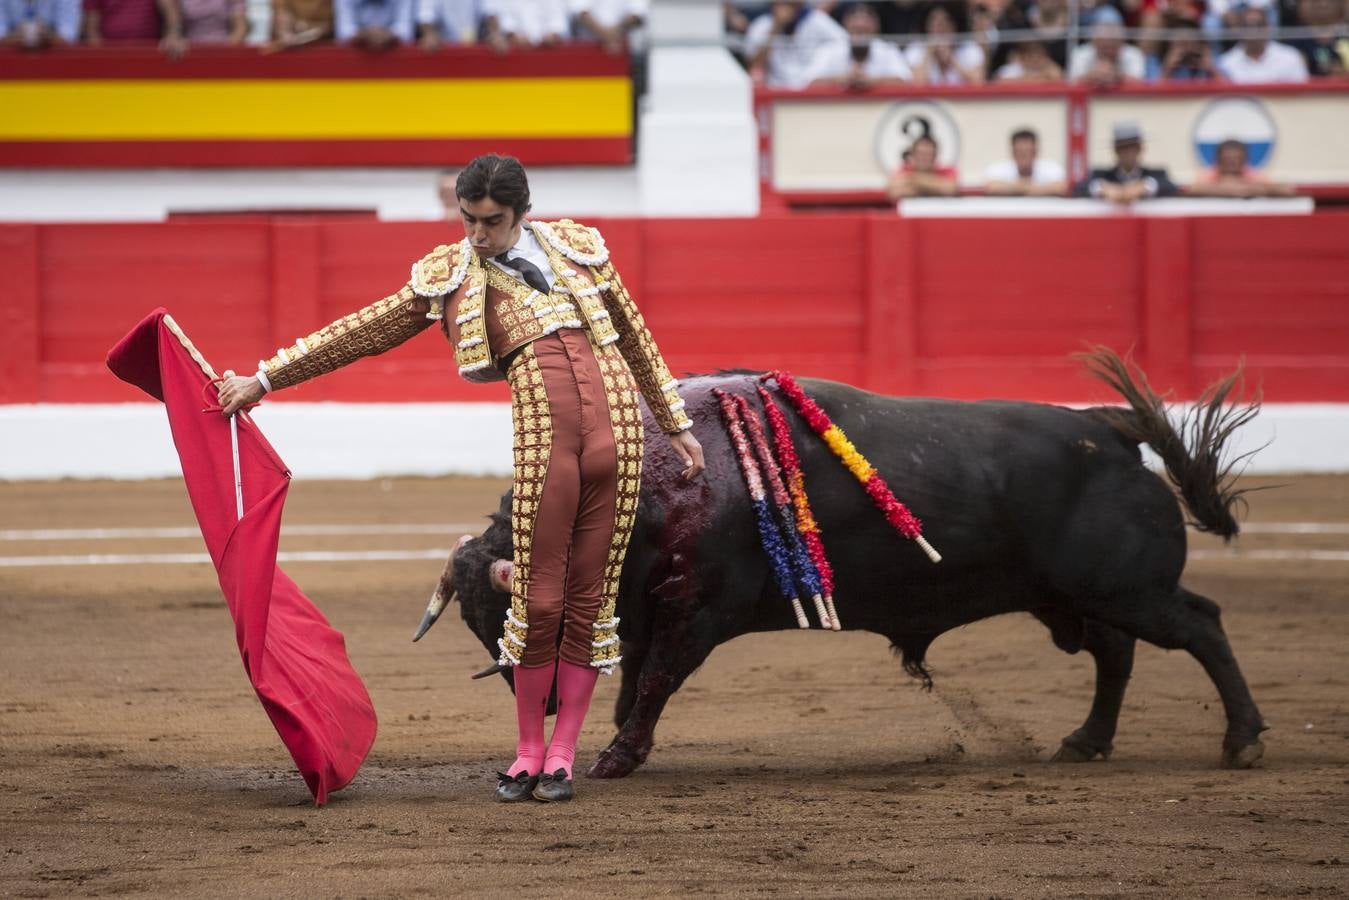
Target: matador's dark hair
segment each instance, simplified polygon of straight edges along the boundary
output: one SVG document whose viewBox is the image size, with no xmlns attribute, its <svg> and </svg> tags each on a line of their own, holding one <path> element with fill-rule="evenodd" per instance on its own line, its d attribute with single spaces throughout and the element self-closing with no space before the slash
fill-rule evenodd
<svg viewBox="0 0 1349 900">
<path fill-rule="evenodd" d="M 530 195 L 526 173 L 521 163 L 515 157 L 486 154 L 471 161 L 457 176 L 455 191 L 458 198 L 474 202 L 489 197 L 497 203 L 512 209 L 517 219 L 530 209 Z"/>
</svg>

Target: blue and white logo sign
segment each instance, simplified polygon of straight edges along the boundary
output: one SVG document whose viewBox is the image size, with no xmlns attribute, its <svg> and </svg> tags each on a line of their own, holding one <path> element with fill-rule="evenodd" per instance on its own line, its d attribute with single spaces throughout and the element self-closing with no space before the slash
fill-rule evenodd
<svg viewBox="0 0 1349 900">
<path fill-rule="evenodd" d="M 1218 145 L 1228 140 L 1239 140 L 1246 145 L 1249 165 L 1256 169 L 1264 168 L 1271 160 L 1277 138 L 1275 122 L 1263 103 L 1254 97 L 1225 97 L 1211 101 L 1202 108 L 1195 121 L 1192 140 L 1196 156 L 1203 166 L 1210 167 L 1215 164 Z"/>
<path fill-rule="evenodd" d="M 874 142 L 875 159 L 881 170 L 887 174 L 892 173 L 902 165 L 909 150 L 915 141 L 924 136 L 931 137 L 937 144 L 937 166 L 954 166 L 960 155 L 960 133 L 954 119 L 942 104 L 929 101 L 903 101 L 894 104 L 884 113 L 876 127 Z"/>
</svg>

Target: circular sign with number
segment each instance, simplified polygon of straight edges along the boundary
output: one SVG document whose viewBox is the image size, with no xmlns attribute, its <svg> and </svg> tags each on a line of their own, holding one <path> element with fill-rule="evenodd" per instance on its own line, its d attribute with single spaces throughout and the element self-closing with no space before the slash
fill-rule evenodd
<svg viewBox="0 0 1349 900">
<path fill-rule="evenodd" d="M 937 143 L 937 166 L 954 166 L 959 158 L 960 148 L 960 133 L 954 119 L 941 103 L 930 101 L 902 101 L 891 106 L 880 119 L 875 132 L 874 149 L 877 166 L 887 175 L 892 173 L 906 161 L 908 151 L 916 140 L 925 136 L 930 137 Z"/>
</svg>

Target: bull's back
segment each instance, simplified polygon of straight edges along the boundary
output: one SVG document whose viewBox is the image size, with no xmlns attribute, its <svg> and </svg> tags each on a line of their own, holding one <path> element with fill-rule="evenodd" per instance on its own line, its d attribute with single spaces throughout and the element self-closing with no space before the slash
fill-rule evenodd
<svg viewBox="0 0 1349 900">
<path fill-rule="evenodd" d="M 1099 592 L 1134 579 L 1177 579 L 1184 560 L 1183 520 L 1176 500 L 1163 480 L 1144 466 L 1138 446 L 1092 412 L 1042 404 L 1000 400 L 969 402 L 938 399 L 885 397 L 830 382 L 808 382 L 807 388 L 887 480 L 896 495 L 924 522 L 924 534 L 946 557 L 941 565 L 923 567 L 914 547 L 893 551 L 905 578 L 948 578 L 953 569 L 1002 567 L 1041 578 L 1065 593 Z M 827 470 L 831 460 L 816 449 L 810 454 L 815 465 Z M 843 527 L 859 527 L 862 517 L 853 517 Z"/>
</svg>

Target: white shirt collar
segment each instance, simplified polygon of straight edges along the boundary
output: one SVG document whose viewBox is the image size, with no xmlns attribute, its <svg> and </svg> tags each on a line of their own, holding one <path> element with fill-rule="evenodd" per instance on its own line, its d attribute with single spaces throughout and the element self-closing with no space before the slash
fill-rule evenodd
<svg viewBox="0 0 1349 900">
<path fill-rule="evenodd" d="M 520 236 L 512 248 L 503 255 L 512 257 L 521 256 L 533 264 L 542 272 L 550 287 L 555 286 L 556 278 L 547 255 L 532 229 L 532 224 L 527 220 L 522 223 Z M 523 281 L 518 271 L 501 263 L 496 257 L 489 260 L 491 264 L 512 277 Z"/>
</svg>

